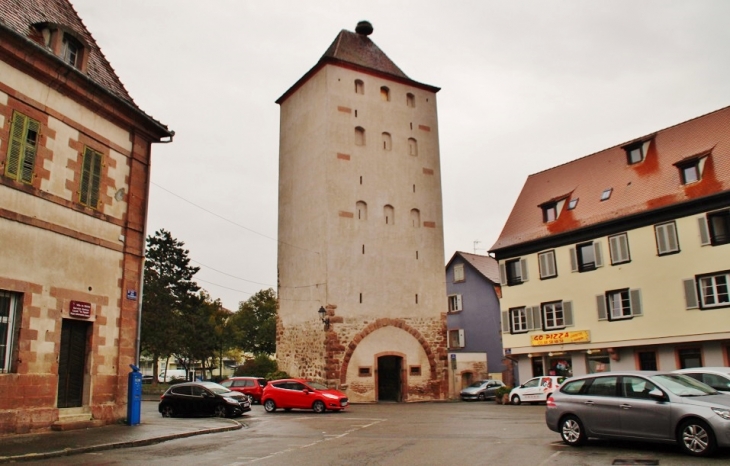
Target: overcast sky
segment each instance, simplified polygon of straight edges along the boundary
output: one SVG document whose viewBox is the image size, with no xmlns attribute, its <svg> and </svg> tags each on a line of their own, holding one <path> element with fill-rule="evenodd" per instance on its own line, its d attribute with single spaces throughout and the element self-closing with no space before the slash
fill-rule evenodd
<svg viewBox="0 0 730 466">
<path fill-rule="evenodd" d="M 173 144 L 154 144 L 148 235 L 163 227 L 186 244 L 194 265 L 202 267 L 195 280 L 232 311 L 255 292 L 276 285 L 279 107 L 273 102 L 317 62 L 341 29 L 353 30 L 359 20 L 369 20 L 374 26 L 373 40 L 411 79 L 442 88 L 437 95 L 444 208 L 445 262 L 458 250 L 485 253 L 496 240 L 528 175 L 730 105 L 730 1 L 615 0 L 443 1 L 207 0 L 70 0 L 132 96 L 142 109 L 176 132 Z"/>
</svg>

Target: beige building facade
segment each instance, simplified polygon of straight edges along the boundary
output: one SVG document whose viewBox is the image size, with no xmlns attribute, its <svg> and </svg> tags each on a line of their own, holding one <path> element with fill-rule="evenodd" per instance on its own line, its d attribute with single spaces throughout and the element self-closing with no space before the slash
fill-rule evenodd
<svg viewBox="0 0 730 466">
<path fill-rule="evenodd" d="M 500 264 L 503 289 L 502 310 L 502 335 L 505 352 L 518 361 L 521 381 L 536 375 L 578 375 L 609 370 L 646 369 L 672 370 L 685 367 L 730 365 L 730 294 L 730 107 L 694 119 L 529 177 L 500 237 L 492 250 Z"/>
<path fill-rule="evenodd" d="M 373 29 L 363 22 L 356 33 L 343 30 L 317 64 L 277 101 L 281 107 L 279 205 L 279 306 L 277 336 L 277 353 L 280 369 L 297 376 L 322 380 L 347 392 L 351 401 L 372 402 L 380 400 L 412 401 L 447 397 L 445 324 L 446 300 L 443 278 L 443 231 L 436 95 L 438 88 L 415 82 L 402 73 L 367 36 Z M 317 314 L 320 306 L 326 314 L 326 325 Z"/>
<path fill-rule="evenodd" d="M 51 428 L 83 427 L 115 422 L 126 417 L 127 375 L 136 357 L 151 143 L 169 138 L 173 133 L 137 108 L 68 1 L 43 2 L 27 0 L 0 5 L 0 171 L 0 394 L 0 433 L 20 433 Z"/>
</svg>

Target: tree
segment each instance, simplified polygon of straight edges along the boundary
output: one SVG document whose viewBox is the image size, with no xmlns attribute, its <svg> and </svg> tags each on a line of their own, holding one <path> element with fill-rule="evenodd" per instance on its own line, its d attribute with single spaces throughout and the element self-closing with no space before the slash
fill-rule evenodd
<svg viewBox="0 0 730 466">
<path fill-rule="evenodd" d="M 277 362 L 265 354 L 260 354 L 251 359 L 247 359 L 243 365 L 237 367 L 234 376 L 240 376 L 267 377 L 267 375 L 277 372 L 278 368 Z"/>
<path fill-rule="evenodd" d="M 277 301 L 276 294 L 272 288 L 258 292 L 245 302 L 241 302 L 238 311 L 231 318 L 232 324 L 235 329 L 237 346 L 246 352 L 256 355 L 263 354 L 274 354 L 276 350 L 276 323 Z"/>
<path fill-rule="evenodd" d="M 157 370 L 159 357 L 168 357 L 176 351 L 184 338 L 184 334 L 180 332 L 183 311 L 201 300 L 196 294 L 200 288 L 191 278 L 199 271 L 199 267 L 190 266 L 189 251 L 183 248 L 184 243 L 173 238 L 168 231 L 162 229 L 147 238 L 143 297 L 141 335 L 141 349 L 153 358 L 153 383 L 157 383 Z"/>
</svg>

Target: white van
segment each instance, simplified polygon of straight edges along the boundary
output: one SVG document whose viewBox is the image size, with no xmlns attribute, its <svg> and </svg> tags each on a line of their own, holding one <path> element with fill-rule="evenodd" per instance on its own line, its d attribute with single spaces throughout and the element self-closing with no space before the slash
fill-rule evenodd
<svg viewBox="0 0 730 466">
<path fill-rule="evenodd" d="M 543 376 L 533 378 L 521 385 L 511 390 L 509 397 L 511 404 L 519 405 L 523 402 L 528 402 L 532 403 L 539 402 L 546 402 L 548 397 L 554 392 L 558 390 L 566 377 L 554 376 Z"/>
<path fill-rule="evenodd" d="M 167 383 L 173 380 L 178 379 L 187 379 L 187 372 L 183 369 L 176 369 L 174 370 L 166 370 L 161 372 L 158 376 L 158 381 L 162 383 Z"/>
</svg>

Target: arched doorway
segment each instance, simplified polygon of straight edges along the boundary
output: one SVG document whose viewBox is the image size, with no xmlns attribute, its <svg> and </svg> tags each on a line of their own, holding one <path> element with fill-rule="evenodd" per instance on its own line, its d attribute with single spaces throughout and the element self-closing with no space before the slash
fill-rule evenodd
<svg viewBox="0 0 730 466">
<path fill-rule="evenodd" d="M 377 362 L 378 371 L 377 375 L 378 401 L 393 401 L 398 402 L 402 401 L 403 391 L 403 358 L 400 356 L 387 355 L 378 357 Z"/>
<path fill-rule="evenodd" d="M 461 373 L 461 389 L 465 388 L 471 385 L 474 381 L 474 373 L 470 371 L 466 371 Z"/>
</svg>

